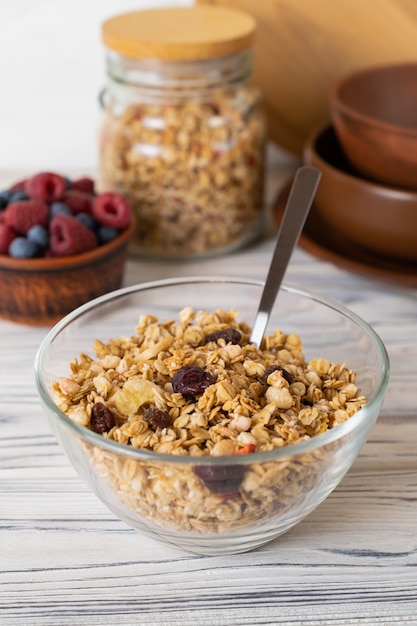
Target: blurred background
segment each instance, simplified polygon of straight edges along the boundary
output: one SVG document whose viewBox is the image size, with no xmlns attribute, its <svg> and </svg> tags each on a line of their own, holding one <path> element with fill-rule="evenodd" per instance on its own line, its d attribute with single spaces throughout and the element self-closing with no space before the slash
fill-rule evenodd
<svg viewBox="0 0 417 626">
<path fill-rule="evenodd" d="M 163 6 L 188 6 L 193 4 L 192 0 L 75 0 L 68 2 L 56 0 L 0 0 L 0 71 L 1 81 L 0 112 L 0 169 L 4 171 L 22 170 L 35 171 L 50 169 L 57 171 L 90 171 L 97 163 L 97 131 L 99 120 L 98 95 L 105 81 L 104 50 L 101 42 L 100 25 L 104 19 L 121 12 Z"/>
<path fill-rule="evenodd" d="M 66 2 L 55 0 L 0 0 L 0 61 L 1 83 L 0 112 L 0 171 L 38 171 L 43 169 L 91 171 L 97 163 L 97 131 L 100 119 L 98 95 L 105 83 L 104 49 L 101 42 L 101 23 L 108 17 L 127 11 L 166 6 L 192 6 L 194 0 L 73 0 Z M 290 154 L 300 158 L 305 140 L 311 131 L 328 120 L 328 90 L 336 79 L 352 70 L 370 65 L 403 61 L 417 61 L 417 0 L 381 0 L 370 2 L 357 0 L 208 0 L 196 1 L 237 7 L 251 12 L 259 22 L 255 48 L 254 77 L 262 90 L 267 111 L 270 136 L 279 147 L 278 157 L 286 160 Z"/>
</svg>

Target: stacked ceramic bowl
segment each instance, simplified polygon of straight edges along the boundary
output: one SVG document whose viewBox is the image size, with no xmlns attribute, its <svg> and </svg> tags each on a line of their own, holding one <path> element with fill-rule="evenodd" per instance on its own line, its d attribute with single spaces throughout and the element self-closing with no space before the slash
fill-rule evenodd
<svg viewBox="0 0 417 626">
<path fill-rule="evenodd" d="M 399 65 L 380 66 L 354 72 L 337 81 L 331 89 L 329 101 L 332 124 L 327 125 L 312 134 L 306 143 L 303 156 L 306 163 L 313 164 L 322 170 L 322 178 L 315 200 L 315 212 L 333 229 L 355 245 L 375 255 L 375 260 L 389 258 L 412 264 L 417 263 L 417 62 Z"/>
</svg>

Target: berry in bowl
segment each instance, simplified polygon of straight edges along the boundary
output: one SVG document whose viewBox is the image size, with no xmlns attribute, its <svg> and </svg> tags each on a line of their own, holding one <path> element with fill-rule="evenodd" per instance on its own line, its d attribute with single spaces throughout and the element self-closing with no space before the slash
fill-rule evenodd
<svg viewBox="0 0 417 626">
<path fill-rule="evenodd" d="M 71 180 L 64 176 L 53 172 L 42 172 L 0 191 L 0 279 L 2 283 L 2 296 L 0 306 L 0 317 L 13 321 L 33 325 L 51 325 L 75 308 L 91 299 L 121 287 L 128 242 L 133 232 L 133 223 L 130 205 L 122 195 L 111 193 L 96 193 L 93 179 L 87 177 Z"/>
<path fill-rule="evenodd" d="M 193 277 L 142 284 L 118 290 L 86 304 L 64 318 L 49 333 L 39 349 L 34 367 L 39 396 L 53 431 L 75 469 L 112 512 L 140 533 L 198 554 L 225 554 L 249 551 L 281 535 L 304 518 L 328 496 L 351 467 L 378 416 L 389 380 L 389 361 L 384 345 L 368 324 L 341 305 L 289 286 L 282 286 L 260 349 L 250 342 L 251 327 L 264 283 L 248 279 Z"/>
</svg>

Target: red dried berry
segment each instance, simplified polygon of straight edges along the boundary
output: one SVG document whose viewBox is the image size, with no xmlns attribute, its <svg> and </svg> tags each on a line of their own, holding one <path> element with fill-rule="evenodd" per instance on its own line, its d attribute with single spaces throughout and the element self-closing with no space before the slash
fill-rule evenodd
<svg viewBox="0 0 417 626">
<path fill-rule="evenodd" d="M 71 190 L 79 191 L 93 195 L 95 194 L 95 183 L 91 178 L 87 177 L 82 177 L 82 178 L 71 181 Z"/>
<path fill-rule="evenodd" d="M 51 202 L 59 200 L 63 198 L 67 186 L 67 182 L 65 178 L 58 174 L 50 172 L 44 172 L 35 175 L 26 181 L 24 189 L 27 194 L 30 198 L 43 200 L 47 202 Z"/>
<path fill-rule="evenodd" d="M 8 254 L 8 250 L 11 242 L 16 238 L 16 233 L 8 224 L 4 223 L 0 223 L 0 254 Z"/>
<path fill-rule="evenodd" d="M 189 365 L 178 370 L 173 376 L 171 380 L 174 392 L 181 393 L 183 397 L 188 397 L 193 396 L 198 393 L 203 393 L 205 389 L 216 382 L 214 378 L 211 374 L 200 367 Z"/>
<path fill-rule="evenodd" d="M 118 194 L 109 192 L 101 194 L 94 199 L 92 208 L 93 216 L 101 223 L 107 226 L 110 226 L 118 230 L 122 230 L 128 226 L 131 220 L 131 208 L 129 203 L 126 198 Z"/>
<path fill-rule="evenodd" d="M 49 209 L 46 203 L 40 200 L 23 200 L 18 202 L 10 204 L 6 208 L 4 213 L 5 223 L 8 225 L 19 234 L 25 235 L 31 227 L 36 225 L 47 226 L 49 215 Z"/>
<path fill-rule="evenodd" d="M 256 448 L 255 444 L 249 444 L 251 443 L 247 444 L 242 448 L 234 452 L 233 455 L 241 455 L 250 454 L 255 452 Z"/>
<path fill-rule="evenodd" d="M 50 225 L 50 246 L 51 254 L 56 257 L 68 256 L 78 254 L 92 249 L 97 246 L 97 239 L 96 235 L 76 218 L 72 216 L 61 214 L 56 214 L 52 219 Z"/>
<path fill-rule="evenodd" d="M 74 215 L 76 215 L 79 213 L 84 213 L 91 214 L 92 210 L 92 203 L 93 199 L 90 194 L 82 191 L 71 189 L 66 191 L 62 200 L 64 204 L 66 204 Z"/>
</svg>

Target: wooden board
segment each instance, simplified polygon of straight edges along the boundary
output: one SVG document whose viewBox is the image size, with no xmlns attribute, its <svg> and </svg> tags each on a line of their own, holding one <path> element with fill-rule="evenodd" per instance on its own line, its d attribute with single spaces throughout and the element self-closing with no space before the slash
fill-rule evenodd
<svg viewBox="0 0 417 626">
<path fill-rule="evenodd" d="M 265 108 L 267 113 L 270 138 L 280 146 L 296 156 L 301 156 L 302 147 L 308 134 L 315 128 L 329 119 L 328 104 L 328 94 L 331 84 L 342 75 L 360 67 L 412 60 L 417 62 L 417 0 L 265 0 L 197 0 L 198 3 L 232 7 L 247 11 L 257 20 L 258 28 L 255 45 L 254 70 L 254 81 L 263 92 Z"/>
</svg>

